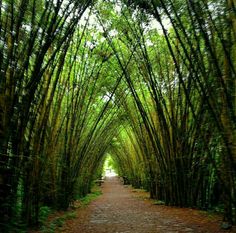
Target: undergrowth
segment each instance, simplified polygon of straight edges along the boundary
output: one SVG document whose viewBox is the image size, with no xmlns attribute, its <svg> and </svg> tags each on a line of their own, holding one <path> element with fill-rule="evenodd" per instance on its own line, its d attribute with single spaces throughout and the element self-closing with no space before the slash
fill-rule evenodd
<svg viewBox="0 0 236 233">
<path fill-rule="evenodd" d="M 92 201 L 102 194 L 103 193 L 99 190 L 97 190 L 93 191 L 93 192 L 89 194 L 84 197 L 80 198 L 78 198 L 78 200 L 81 204 L 81 206 L 85 206 L 87 205 Z"/>
<path fill-rule="evenodd" d="M 42 224 L 41 227 L 40 232 L 43 233 L 53 233 L 58 232 L 59 229 L 63 226 L 66 221 L 72 219 L 76 218 L 77 214 L 76 210 L 73 209 L 76 209 L 81 208 L 86 206 L 92 201 L 102 194 L 100 187 L 94 187 L 91 193 L 87 194 L 85 197 L 77 197 L 76 200 L 77 198 L 76 202 L 80 203 L 79 207 L 74 208 L 67 211 L 61 216 L 52 218 L 52 220 L 48 222 L 48 218 L 50 214 L 52 214 L 51 210 L 46 208 L 46 207 L 42 209 L 41 224 Z"/>
<path fill-rule="evenodd" d="M 65 222 L 65 221 L 76 218 L 77 214 L 76 215 L 76 211 L 69 211 L 65 212 L 65 214 L 59 217 L 54 218 L 49 224 L 46 224 L 42 226 L 40 232 L 43 233 L 54 233 L 56 230 L 57 229 L 63 226 Z"/>
</svg>

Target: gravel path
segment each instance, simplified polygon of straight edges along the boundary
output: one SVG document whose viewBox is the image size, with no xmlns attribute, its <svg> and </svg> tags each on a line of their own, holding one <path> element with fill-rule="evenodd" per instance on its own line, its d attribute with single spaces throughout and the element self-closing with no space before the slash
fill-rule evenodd
<svg viewBox="0 0 236 233">
<path fill-rule="evenodd" d="M 236 232 L 235 229 L 230 231 L 220 230 L 220 219 L 217 217 L 210 217 L 203 212 L 185 208 L 179 208 L 154 205 L 152 201 L 147 198 L 147 193 L 135 190 L 127 186 L 122 185 L 118 178 L 115 177 L 111 178 L 106 178 L 105 182 L 102 186 L 103 195 L 102 195 L 88 206 L 82 209 L 78 209 L 78 218 L 68 221 L 65 226 L 61 230 L 61 232 L 82 233 L 158 233 L 156 232 L 165 233 L 187 233 L 196 232 L 207 233 Z"/>
</svg>

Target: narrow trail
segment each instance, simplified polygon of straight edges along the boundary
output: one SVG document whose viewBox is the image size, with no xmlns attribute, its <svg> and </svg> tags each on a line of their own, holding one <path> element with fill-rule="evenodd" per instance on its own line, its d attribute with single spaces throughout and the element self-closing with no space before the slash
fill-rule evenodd
<svg viewBox="0 0 236 233">
<path fill-rule="evenodd" d="M 148 199 L 146 193 L 138 192 L 129 187 L 122 185 L 118 178 L 114 177 L 112 178 L 107 178 L 102 188 L 103 195 L 102 195 L 88 206 L 78 210 L 78 218 L 71 220 L 69 220 L 61 230 L 61 232 L 74 233 L 154 233 L 163 232 L 167 233 L 196 232 L 206 233 L 235 232 L 235 230 L 227 231 L 220 229 L 220 218 L 211 218 L 204 213 L 200 211 L 190 209 L 161 206 L 154 205 L 152 201 Z"/>
</svg>

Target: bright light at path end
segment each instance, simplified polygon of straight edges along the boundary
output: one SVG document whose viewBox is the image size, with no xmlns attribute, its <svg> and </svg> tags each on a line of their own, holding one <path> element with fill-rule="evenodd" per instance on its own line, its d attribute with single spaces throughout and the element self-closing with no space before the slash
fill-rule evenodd
<svg viewBox="0 0 236 233">
<path fill-rule="evenodd" d="M 106 169 L 105 174 L 106 177 L 112 177 L 117 176 L 117 173 L 112 169 Z"/>
</svg>

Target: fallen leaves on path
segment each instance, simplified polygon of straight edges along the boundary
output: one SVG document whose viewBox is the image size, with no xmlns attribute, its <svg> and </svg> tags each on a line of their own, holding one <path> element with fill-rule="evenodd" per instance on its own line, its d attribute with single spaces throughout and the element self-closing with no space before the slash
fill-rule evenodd
<svg viewBox="0 0 236 233">
<path fill-rule="evenodd" d="M 118 178 L 114 177 L 112 178 L 106 178 L 105 182 L 102 186 L 102 190 L 103 194 L 91 203 L 88 206 L 76 209 L 76 217 L 72 219 L 67 220 L 64 225 L 56 230 L 56 232 L 71 233 L 155 233 L 222 233 L 232 233 L 236 232 L 235 227 L 229 230 L 222 230 L 220 227 L 222 217 L 217 215 L 210 215 L 206 212 L 188 208 L 180 208 L 161 205 L 155 205 L 153 200 L 149 200 L 149 194 L 142 190 L 134 189 L 129 186 L 125 186 L 121 184 Z"/>
<path fill-rule="evenodd" d="M 123 186 L 117 178 L 107 178 L 102 188 L 103 195 L 94 201 L 87 207 L 83 209 L 78 209 L 77 214 L 77 218 L 66 222 L 65 226 L 61 230 L 61 232 L 70 233 L 110 233 L 114 232 L 119 233 L 150 233 L 155 232 L 176 233 L 187 232 L 212 233 L 235 232 L 235 228 L 227 231 L 220 229 L 221 217 L 216 215 L 209 215 L 208 213 L 194 209 L 170 207 L 162 205 L 155 205 L 153 201 L 149 199 L 149 194 L 141 190 L 132 189 L 130 186 Z"/>
</svg>

